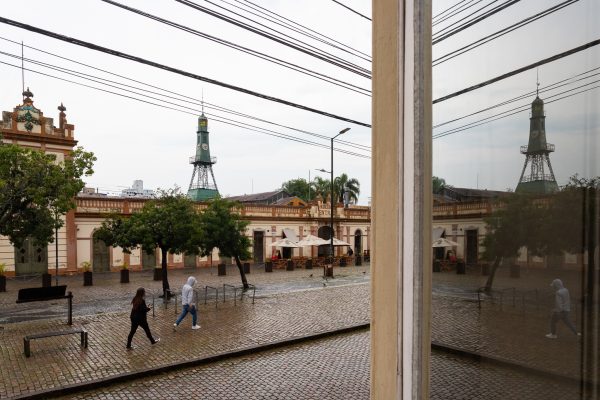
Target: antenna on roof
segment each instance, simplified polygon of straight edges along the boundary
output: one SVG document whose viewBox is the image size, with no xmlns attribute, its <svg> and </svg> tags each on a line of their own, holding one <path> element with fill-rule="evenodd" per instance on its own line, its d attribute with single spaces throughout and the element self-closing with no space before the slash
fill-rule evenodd
<svg viewBox="0 0 600 400">
<path fill-rule="evenodd" d="M 22 90 L 23 94 L 25 92 L 24 75 L 24 45 L 22 40 L 21 45 L 21 51 L 22 49 L 21 59 L 22 63 L 21 67 L 22 73 Z"/>
</svg>

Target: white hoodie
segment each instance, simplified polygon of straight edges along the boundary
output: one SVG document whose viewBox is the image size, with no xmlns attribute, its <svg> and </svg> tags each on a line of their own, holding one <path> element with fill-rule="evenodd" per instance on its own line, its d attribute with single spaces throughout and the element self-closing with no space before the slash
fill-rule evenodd
<svg viewBox="0 0 600 400">
<path fill-rule="evenodd" d="M 560 279 L 555 279 L 551 285 L 555 291 L 555 303 L 554 312 L 570 312 L 570 298 L 568 289 L 566 289 Z"/>
<path fill-rule="evenodd" d="M 182 305 L 191 305 L 189 306 L 195 305 L 193 301 L 194 294 L 193 290 L 193 286 L 194 286 L 196 282 L 196 278 L 190 276 L 187 281 L 187 283 L 183 286 L 182 291 Z"/>
</svg>

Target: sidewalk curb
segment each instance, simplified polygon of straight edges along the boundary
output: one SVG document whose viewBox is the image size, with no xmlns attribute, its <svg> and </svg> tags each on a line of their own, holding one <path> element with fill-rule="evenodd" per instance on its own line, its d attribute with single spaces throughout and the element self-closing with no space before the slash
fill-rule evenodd
<svg viewBox="0 0 600 400">
<path fill-rule="evenodd" d="M 580 378 L 564 375 L 549 371 L 536 368 L 514 361 L 498 357 L 485 355 L 477 352 L 467 350 L 438 342 L 432 341 L 431 345 L 431 349 L 465 358 L 469 358 L 476 361 L 485 362 L 514 370 L 516 370 L 545 378 L 561 381 L 565 383 L 580 385 L 582 383 Z"/>
<path fill-rule="evenodd" d="M 96 389 L 132 380 L 149 377 L 165 373 L 209 364 L 228 359 L 261 352 L 334 336 L 341 334 L 370 329 L 370 323 L 364 323 L 339 329 L 330 330 L 308 335 L 294 337 L 264 344 L 246 347 L 205 357 L 163 365 L 163 366 L 119 374 L 109 377 L 85 382 L 78 384 L 67 385 L 57 388 L 25 394 L 14 397 L 8 397 L 7 400 L 30 399 L 44 399 L 68 395 Z"/>
</svg>

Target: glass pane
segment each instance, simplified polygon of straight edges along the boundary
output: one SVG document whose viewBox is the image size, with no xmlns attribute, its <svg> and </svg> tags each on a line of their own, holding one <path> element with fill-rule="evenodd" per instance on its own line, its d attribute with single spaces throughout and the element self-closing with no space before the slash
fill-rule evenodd
<svg viewBox="0 0 600 400">
<path fill-rule="evenodd" d="M 546 399 L 557 396 L 564 399 L 597 398 L 598 366 L 599 267 L 600 163 L 600 58 L 600 3 L 596 1 L 485 1 L 433 0 L 433 178 L 434 194 L 433 217 L 432 370 L 431 397 L 438 399 L 455 398 L 491 398 Z"/>
</svg>

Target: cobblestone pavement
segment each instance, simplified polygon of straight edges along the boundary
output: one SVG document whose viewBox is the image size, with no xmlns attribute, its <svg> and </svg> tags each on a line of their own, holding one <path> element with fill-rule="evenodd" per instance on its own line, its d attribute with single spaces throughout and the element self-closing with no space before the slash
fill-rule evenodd
<svg viewBox="0 0 600 400">
<path fill-rule="evenodd" d="M 63 301 L 54 306 L 61 313 L 60 318 L 36 320 L 26 313 L 22 322 L 0 323 L 0 361 L 5 368 L 0 368 L 0 398 L 22 395 L 55 387 L 79 383 L 211 355 L 246 347 L 363 323 L 369 321 L 369 296 L 368 267 L 336 268 L 337 279 L 324 282 L 316 270 L 277 271 L 271 274 L 253 270 L 249 277 L 259 288 L 256 304 L 252 306 L 247 297 L 235 307 L 231 298 L 215 307 L 213 303 L 200 306 L 202 330 L 191 331 L 189 317 L 176 333 L 171 330 L 176 315 L 173 302 L 165 309 L 162 303 L 157 303 L 155 318 L 149 318 L 152 332 L 164 340 L 152 347 L 140 331 L 133 340 L 138 349 L 126 352 L 124 346 L 129 326 L 129 303 L 134 290 L 141 284 L 150 289 L 160 289 L 160 282 L 152 282 L 150 276 L 132 274 L 132 284 L 119 284 L 117 274 L 95 278 L 95 287 L 82 287 L 80 276 L 60 278 L 74 290 L 75 299 L 85 299 L 74 305 L 92 313 L 74 317 L 75 326 L 85 326 L 90 333 L 90 348 L 81 351 L 76 336 L 40 339 L 32 342 L 32 358 L 24 358 L 22 339 L 25 334 L 66 328 Z M 516 299 L 514 305 L 509 290 L 503 300 L 484 298 L 479 309 L 473 289 L 483 280 L 480 275 L 434 274 L 434 291 L 432 313 L 433 340 L 439 343 L 526 365 L 537 369 L 579 378 L 580 342 L 560 325 L 558 340 L 546 339 L 549 311 L 546 303 L 532 305 L 529 298 L 524 306 Z M 511 279 L 500 273 L 495 287 L 499 289 L 520 285 L 520 291 L 538 286 L 542 297 L 549 277 L 530 273 L 522 279 Z M 220 286 L 224 283 L 238 284 L 239 276 L 232 268 L 226 277 L 219 277 L 212 271 L 193 270 L 202 285 Z M 31 286 L 28 282 L 10 281 L 8 293 L 0 294 L 0 309 L 16 309 L 14 302 L 19 285 Z M 178 288 L 192 271 L 170 271 L 171 287 Z M 456 373 L 452 368 L 440 372 L 434 379 L 448 379 L 447 384 L 466 381 L 444 378 Z M 455 388 L 458 393 L 481 384 L 469 378 L 468 382 Z M 537 378 L 522 374 L 512 374 L 510 379 L 530 381 Z M 441 359 L 451 365 L 464 363 L 467 372 L 470 365 L 468 361 Z M 100 313 L 106 298 L 112 308 Z M 565 279 L 573 284 L 577 276 Z"/>
<path fill-rule="evenodd" d="M 88 315 L 122 311 L 123 305 L 128 303 L 138 287 L 142 286 L 146 288 L 148 300 L 152 294 L 158 297 L 162 292 L 162 282 L 152 280 L 152 271 L 130 271 L 130 284 L 119 284 L 120 273 L 94 273 L 94 286 L 84 288 L 82 275 L 66 276 L 59 276 L 59 284 L 67 286 L 67 290 L 73 292 L 74 315 Z M 258 297 L 322 287 L 324 282 L 328 287 L 367 282 L 369 280 L 369 265 L 359 266 L 335 267 L 335 279 L 329 279 L 325 282 L 322 278 L 322 269 L 297 269 L 293 271 L 275 270 L 271 273 L 265 273 L 263 266 L 251 266 L 251 273 L 247 275 L 248 282 L 256 286 Z M 0 294 L 0 324 L 64 316 L 66 311 L 66 300 L 17 304 L 15 302 L 19 288 L 41 286 L 41 277 L 27 279 L 12 278 L 7 284 L 7 292 Z M 172 290 L 179 291 L 191 274 L 198 278 L 197 289 L 208 285 L 219 288 L 221 296 L 223 284 L 240 286 L 241 282 L 239 273 L 236 266 L 228 266 L 226 276 L 218 276 L 215 267 L 211 268 L 181 269 L 169 270 L 169 281 Z M 209 299 L 214 299 L 214 290 L 208 292 Z"/>
<path fill-rule="evenodd" d="M 273 295 L 258 299 L 254 305 L 247 299 L 235 306 L 232 301 L 221 303 L 217 309 L 212 305 L 200 305 L 200 321 L 202 329 L 195 331 L 191 330 L 191 317 L 184 320 L 176 332 L 172 331 L 176 314 L 172 304 L 166 309 L 157 305 L 155 318 L 149 317 L 149 324 L 154 335 L 163 339 L 156 345 L 152 346 L 142 332 L 138 332 L 134 338 L 135 351 L 125 350 L 126 337 L 129 330 L 129 312 L 100 314 L 74 318 L 74 326 L 83 326 L 89 331 L 89 349 L 81 350 L 76 335 L 47 338 L 32 341 L 32 357 L 27 359 L 23 354 L 23 336 L 32 333 L 66 328 L 65 321 L 57 319 L 6 324 L 0 332 L 2 365 L 12 368 L 0 368 L 0 399 L 117 375 L 123 373 L 161 366 L 247 347 L 365 323 L 369 321 L 369 287 L 366 283 Z M 124 303 L 123 308 L 129 310 L 129 305 Z"/>
<path fill-rule="evenodd" d="M 528 400 L 546 400 L 550 399 L 571 400 L 579 400 L 579 389 L 577 385 L 560 382 L 555 380 L 532 375 L 502 367 L 474 361 L 445 354 L 433 352 L 431 359 L 431 368 L 430 399 L 435 400 Z"/>
<path fill-rule="evenodd" d="M 245 399 L 300 400 L 319 399 L 338 400 L 369 400 L 369 332 L 365 331 L 360 333 L 346 334 L 243 357 L 236 358 L 201 367 L 192 368 L 126 383 L 99 390 L 87 392 L 62 399 L 218 399 L 222 400 Z"/>
<path fill-rule="evenodd" d="M 369 331 L 346 334 L 280 349 L 228 360 L 205 366 L 192 368 L 116 385 L 63 398 L 68 399 L 193 399 L 242 399 L 305 400 L 320 399 L 361 400 L 369 398 Z M 434 352 L 431 359 L 431 399 L 449 400 L 456 399 L 496 399 L 543 400 L 554 398 L 565 400 L 578 399 L 578 387 L 544 378 L 534 377 L 509 369 Z"/>
</svg>

